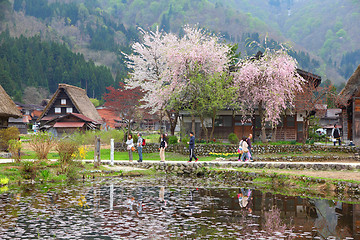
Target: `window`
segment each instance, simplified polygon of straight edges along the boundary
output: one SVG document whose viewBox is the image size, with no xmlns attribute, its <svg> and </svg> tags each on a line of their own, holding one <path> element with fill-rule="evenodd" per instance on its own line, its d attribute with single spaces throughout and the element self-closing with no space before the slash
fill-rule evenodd
<svg viewBox="0 0 360 240">
<path fill-rule="evenodd" d="M 288 116 L 286 117 L 287 121 L 287 127 L 295 127 L 295 117 L 293 116 Z"/>
<path fill-rule="evenodd" d="M 55 109 L 55 113 L 61 113 L 61 108 L 56 107 Z"/>
<path fill-rule="evenodd" d="M 61 105 L 66 105 L 66 99 L 61 99 Z"/>
<path fill-rule="evenodd" d="M 215 121 L 215 126 L 227 127 L 231 127 L 232 125 L 232 116 L 218 116 Z"/>
<path fill-rule="evenodd" d="M 73 108 L 72 107 L 68 107 L 67 109 L 66 107 L 66 113 L 72 113 L 73 112 Z"/>
</svg>

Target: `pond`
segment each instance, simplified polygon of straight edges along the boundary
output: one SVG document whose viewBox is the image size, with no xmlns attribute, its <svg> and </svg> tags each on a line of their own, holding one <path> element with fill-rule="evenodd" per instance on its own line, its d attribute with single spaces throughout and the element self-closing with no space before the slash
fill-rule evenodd
<svg viewBox="0 0 360 240">
<path fill-rule="evenodd" d="M 262 192 L 245 185 L 233 187 L 215 187 L 210 184 L 202 184 L 195 179 L 162 176 L 154 178 L 147 177 L 107 179 L 70 185 L 47 186 L 43 185 L 29 185 L 0 194 L 0 239 L 360 239 L 360 205 L 331 200 L 302 198 Z"/>
</svg>

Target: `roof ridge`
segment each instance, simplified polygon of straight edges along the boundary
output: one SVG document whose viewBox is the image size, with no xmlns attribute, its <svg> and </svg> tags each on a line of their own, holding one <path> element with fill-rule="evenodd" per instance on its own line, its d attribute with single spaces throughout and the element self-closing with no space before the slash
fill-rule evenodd
<svg viewBox="0 0 360 240">
<path fill-rule="evenodd" d="M 81 90 L 85 92 L 85 89 L 75 86 L 63 83 L 59 83 L 58 85 L 59 89 L 60 87 L 65 88 L 75 88 Z"/>
</svg>

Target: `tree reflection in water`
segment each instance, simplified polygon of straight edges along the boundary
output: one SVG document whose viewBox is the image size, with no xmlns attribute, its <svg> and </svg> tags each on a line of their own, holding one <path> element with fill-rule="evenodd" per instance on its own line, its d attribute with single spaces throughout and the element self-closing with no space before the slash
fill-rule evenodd
<svg viewBox="0 0 360 240">
<path fill-rule="evenodd" d="M 360 213 L 360 207 L 356 205 L 317 199 L 304 199 L 299 197 L 276 195 L 247 188 L 231 188 L 193 187 L 170 184 L 165 181 L 135 179 L 137 180 L 116 181 L 100 184 L 96 182 L 91 184 L 44 187 L 31 186 L 25 189 L 11 190 L 0 195 L 0 239 L 25 238 L 29 239 L 46 238 L 73 239 L 95 238 L 102 239 L 172 239 L 199 239 L 203 238 L 224 239 L 236 239 L 240 238 L 253 239 L 265 238 L 286 239 L 317 238 L 324 239 L 332 237 L 339 239 L 355 236 L 356 232 L 352 232 L 360 220 L 358 214 L 352 212 Z"/>
</svg>

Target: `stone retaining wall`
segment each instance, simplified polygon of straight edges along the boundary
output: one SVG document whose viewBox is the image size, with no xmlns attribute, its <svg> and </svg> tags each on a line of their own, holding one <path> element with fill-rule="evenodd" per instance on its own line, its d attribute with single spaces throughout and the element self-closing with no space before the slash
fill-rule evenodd
<svg viewBox="0 0 360 240">
<path fill-rule="evenodd" d="M 241 167 L 246 168 L 269 168 L 306 170 L 335 170 L 339 171 L 344 170 L 353 170 L 360 169 L 360 164 L 322 164 L 316 163 L 312 164 L 292 163 L 223 163 L 216 162 L 184 163 L 164 163 L 144 162 L 140 163 L 134 162 L 116 162 L 115 165 L 129 166 L 148 169 L 153 168 L 158 171 L 164 172 L 170 174 L 200 176 L 206 176 L 207 178 L 233 182 L 233 183 L 253 181 L 257 178 L 264 177 L 272 179 L 270 182 L 263 184 L 275 184 L 280 181 L 290 179 L 302 181 L 309 186 L 313 184 L 321 184 L 328 183 L 332 185 L 333 192 L 342 193 L 360 193 L 360 185 L 358 184 L 347 181 L 329 180 L 313 177 L 305 176 L 298 176 L 294 175 L 290 177 L 284 174 L 269 173 L 263 172 L 239 171 L 232 169 Z"/>
<path fill-rule="evenodd" d="M 305 152 L 321 151 L 330 152 L 355 153 L 360 152 L 360 148 L 358 147 L 340 146 L 342 147 L 337 146 L 311 145 L 254 145 L 254 155 L 258 154 L 275 153 L 282 153 Z M 211 152 L 214 153 L 236 153 L 237 151 L 238 145 L 232 145 L 210 144 L 197 144 L 195 150 L 196 155 L 201 156 L 209 156 Z M 186 155 L 189 154 L 188 146 L 181 144 L 172 144 L 167 147 L 167 152 L 174 152 Z M 149 143 L 143 147 L 143 152 L 148 153 L 158 152 L 159 144 Z M 115 143 L 115 151 L 126 151 L 126 143 Z"/>
<path fill-rule="evenodd" d="M 254 162 L 250 163 L 238 162 L 228 162 L 224 163 L 220 162 L 198 162 L 196 163 L 168 162 L 163 163 L 159 162 L 115 162 L 115 165 L 136 167 L 140 168 L 144 168 L 148 169 L 153 167 L 157 170 L 162 171 L 167 173 L 182 174 L 195 174 L 199 172 L 199 169 L 206 168 L 255 168 L 262 169 L 264 168 L 269 169 L 274 168 L 279 169 L 308 170 L 325 170 L 323 171 L 332 170 L 353 170 L 360 169 L 360 164 L 353 164 L 331 163 L 290 163 L 278 162 L 280 163 L 272 162 Z M 103 162 L 103 164 L 109 164 L 109 162 Z"/>
</svg>

